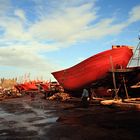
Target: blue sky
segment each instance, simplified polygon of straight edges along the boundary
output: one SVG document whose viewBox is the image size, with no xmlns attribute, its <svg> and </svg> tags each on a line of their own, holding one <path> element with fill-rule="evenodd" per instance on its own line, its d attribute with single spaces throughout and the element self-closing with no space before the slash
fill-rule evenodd
<svg viewBox="0 0 140 140">
<path fill-rule="evenodd" d="M 117 44 L 124 45 L 137 46 L 138 42 L 137 36 L 140 30 L 140 1 L 138 0 L 0 0 L 0 77 L 4 77 L 8 78 L 15 77 L 21 77 L 25 75 L 30 74 L 30 78 L 33 79 L 43 77 L 43 79 L 53 79 L 51 72 L 59 70 L 70 67 L 91 56 L 104 50 L 111 49 L 111 46 Z"/>
</svg>

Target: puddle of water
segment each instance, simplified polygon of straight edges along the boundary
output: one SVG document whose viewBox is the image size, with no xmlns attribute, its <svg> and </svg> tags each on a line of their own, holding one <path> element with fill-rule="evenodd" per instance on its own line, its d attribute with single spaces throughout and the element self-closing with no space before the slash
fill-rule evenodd
<svg viewBox="0 0 140 140">
<path fill-rule="evenodd" d="M 1 110 L 0 110 L 0 116 L 1 118 L 5 118 L 10 115 L 12 114 L 10 113 L 5 112 L 7 111 Z"/>
<path fill-rule="evenodd" d="M 38 120 L 33 123 L 37 124 L 48 123 L 55 123 L 59 117 L 49 117 L 51 118 L 47 118 L 42 120 Z"/>
<path fill-rule="evenodd" d="M 2 133 L 0 133 L 0 136 L 4 136 L 8 134 L 4 132 Z"/>
<path fill-rule="evenodd" d="M 58 119 L 60 117 L 50 117 L 52 118 L 48 118 L 47 121 L 49 123 L 55 123 Z"/>
<path fill-rule="evenodd" d="M 16 102 L 14 102 L 15 106 L 13 109 L 13 107 L 9 108 L 12 110 L 12 113 L 7 112 L 1 108 L 0 109 L 0 118 L 5 119 L 1 122 L 0 126 L 1 130 L 8 129 L 13 129 L 14 132 L 14 129 L 18 129 L 21 131 L 25 131 L 21 129 L 23 128 L 28 131 L 35 131 L 39 134 L 37 135 L 42 135 L 45 133 L 44 128 L 49 127 L 50 127 L 51 124 L 56 122 L 58 118 L 56 115 L 56 109 L 55 111 L 53 106 L 53 108 L 46 108 L 43 103 L 39 104 L 38 103 L 34 105 L 34 103 L 30 103 L 25 101 L 22 101 L 18 103 Z M 0 136 L 2 136 L 6 135 L 6 133 L 1 133 Z M 17 110 L 16 105 L 19 107 L 18 108 Z M 19 104 L 22 106 L 19 106 L 17 104 Z M 11 122 L 16 122 L 14 123 L 9 123 Z M 30 120 L 32 121 L 29 121 Z"/>
</svg>

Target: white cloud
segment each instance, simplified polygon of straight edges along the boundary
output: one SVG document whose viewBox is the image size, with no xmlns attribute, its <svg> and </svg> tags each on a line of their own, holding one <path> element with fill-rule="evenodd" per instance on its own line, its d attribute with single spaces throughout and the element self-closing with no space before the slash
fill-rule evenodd
<svg viewBox="0 0 140 140">
<path fill-rule="evenodd" d="M 59 12 L 60 11 L 54 12 L 48 17 L 42 19 L 32 26 L 30 30 L 31 34 L 35 34 L 35 37 L 40 39 L 44 39 L 46 38 L 57 42 L 70 43 L 74 43 L 82 40 L 82 41 L 90 39 L 98 39 L 108 35 L 114 35 L 120 33 L 120 32 L 131 24 L 139 20 L 140 20 L 138 12 L 140 6 L 134 7 L 129 13 L 129 18 L 124 21 L 119 23 L 117 18 L 115 17 L 109 18 L 105 18 L 101 20 L 99 20 L 97 12 L 98 12 L 97 9 L 94 4 L 88 3 L 89 4 L 84 4 L 80 6 L 76 7 L 77 6 L 71 7 L 67 7 Z M 97 23 L 96 19 L 97 20 L 99 21 Z"/>
<path fill-rule="evenodd" d="M 34 41 L 35 42 L 30 43 L 26 43 L 26 45 L 22 44 L 10 44 L 10 46 L 8 46 L 0 47 L 0 64 L 3 65 L 13 66 L 17 67 L 28 68 L 34 68 L 39 69 L 43 71 L 43 69 L 45 70 L 49 68 L 50 69 L 52 69 L 52 67 L 51 67 L 53 64 L 41 55 L 40 52 L 43 52 L 46 48 L 47 52 L 50 48 L 50 46 L 49 45 L 44 46 L 40 44 L 39 43 Z"/>
<path fill-rule="evenodd" d="M 139 5 L 135 7 L 130 11 L 129 15 L 129 19 L 128 22 L 131 24 L 132 23 L 140 20 L 140 5 Z"/>
<path fill-rule="evenodd" d="M 14 18 L 10 17 L 4 17 L 0 18 L 3 20 L 0 22 L 0 27 L 4 30 L 4 34 L 3 38 L 6 39 L 8 39 L 12 41 L 15 40 L 19 40 L 19 41 L 31 39 L 31 35 L 26 32 L 24 28 L 24 23 L 17 19 L 13 17 Z"/>
<path fill-rule="evenodd" d="M 11 5 L 10 0 L 1 0 L 0 3 L 0 16 L 2 16 L 9 12 L 9 9 L 11 9 Z"/>
<path fill-rule="evenodd" d="M 86 4 L 79 7 L 75 7 L 67 8 L 63 10 L 63 14 L 60 10 L 60 13 L 53 13 L 50 18 L 50 16 L 37 22 L 31 27 L 30 32 L 35 35 L 36 38 L 43 39 L 47 39 L 45 38 L 59 42 L 69 42 L 74 40 L 71 40 L 72 36 L 80 32 L 85 30 L 90 22 L 96 19 L 96 11 L 93 13 L 90 12 L 92 5 L 90 4 Z M 45 28 L 42 28 L 43 27 Z"/>
<path fill-rule="evenodd" d="M 26 19 L 24 11 L 21 9 L 16 9 L 14 13 L 16 13 L 14 14 L 22 20 L 25 21 Z"/>
<path fill-rule="evenodd" d="M 34 70 L 45 73 L 53 71 L 53 69 L 57 67 L 49 60 L 45 57 L 41 55 L 41 53 L 57 50 L 71 45 L 74 43 L 84 41 L 91 39 L 98 39 L 103 37 L 120 33 L 124 29 L 133 23 L 140 20 L 140 16 L 137 12 L 140 10 L 140 6 L 134 7 L 128 14 L 128 19 L 120 23 L 114 21 L 118 21 L 116 17 L 100 19 L 98 15 L 98 10 L 95 4 L 95 1 L 86 3 L 82 0 L 79 2 L 74 2 L 70 5 L 66 2 L 61 4 L 55 5 L 57 7 L 50 7 L 50 9 L 46 11 L 44 9 L 46 5 L 37 5 L 36 13 L 39 13 L 37 18 L 34 22 L 30 22 L 26 17 L 27 13 L 21 9 L 16 9 L 12 8 L 11 16 L 10 17 L 5 14 L 7 10 L 4 4 L 2 8 L 6 11 L 2 13 L 0 9 L 1 17 L 0 28 L 5 32 L 1 35 L 0 42 L 0 64 L 6 66 L 10 66 L 18 68 L 27 69 L 31 71 Z M 58 3 L 58 1 L 54 1 L 52 2 Z"/>
<path fill-rule="evenodd" d="M 11 67 L 16 68 L 17 71 L 20 71 L 22 68 L 22 72 L 23 71 L 34 73 L 37 75 L 42 75 L 46 77 L 50 77 L 50 73 L 55 70 L 56 67 L 58 69 L 57 65 L 53 63 L 50 62 L 52 61 L 36 53 L 35 49 L 33 47 L 29 48 L 31 47 L 18 46 L 16 45 L 13 47 L 1 47 L 0 50 L 0 62 L 1 66 L 7 66 Z"/>
</svg>

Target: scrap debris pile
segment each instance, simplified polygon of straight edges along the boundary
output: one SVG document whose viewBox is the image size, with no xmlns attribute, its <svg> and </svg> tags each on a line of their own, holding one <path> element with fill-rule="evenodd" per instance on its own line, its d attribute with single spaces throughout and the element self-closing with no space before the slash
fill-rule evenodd
<svg viewBox="0 0 140 140">
<path fill-rule="evenodd" d="M 9 79 L 1 78 L 0 81 L 0 100 L 12 98 L 21 97 L 21 93 L 18 92 L 14 86 L 16 83 L 17 79 L 15 78 L 16 79 L 12 78 L 14 79 Z"/>
<path fill-rule="evenodd" d="M 0 100 L 11 98 L 20 97 L 22 97 L 26 95 L 29 95 L 29 97 L 34 98 L 35 98 L 36 95 L 41 93 L 41 95 L 44 95 L 44 99 L 61 101 L 65 101 L 71 98 L 69 94 L 68 93 L 64 93 L 64 89 L 63 88 L 58 82 L 42 81 L 37 80 L 31 81 L 25 81 L 21 83 L 16 82 L 16 80 L 12 80 L 2 79 L 0 85 Z"/>
<path fill-rule="evenodd" d="M 11 88 L 4 88 L 0 87 L 0 100 L 12 98 L 21 97 L 22 94 L 18 92 L 17 91 L 17 90 L 13 88 L 9 89 Z"/>
<path fill-rule="evenodd" d="M 51 100 L 55 100 L 66 101 L 69 99 L 71 99 L 71 96 L 69 94 L 65 93 L 55 93 L 55 94 L 47 98 L 47 99 Z"/>
</svg>

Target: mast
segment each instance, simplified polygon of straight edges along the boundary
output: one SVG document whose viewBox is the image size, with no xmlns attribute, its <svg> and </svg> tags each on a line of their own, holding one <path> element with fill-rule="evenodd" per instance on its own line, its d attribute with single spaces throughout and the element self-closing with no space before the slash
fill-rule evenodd
<svg viewBox="0 0 140 140">
<path fill-rule="evenodd" d="M 135 66 L 136 67 L 140 66 L 140 32 L 138 36 L 139 42 L 135 50 L 133 55 L 130 60 L 127 67 L 131 67 Z"/>
</svg>

